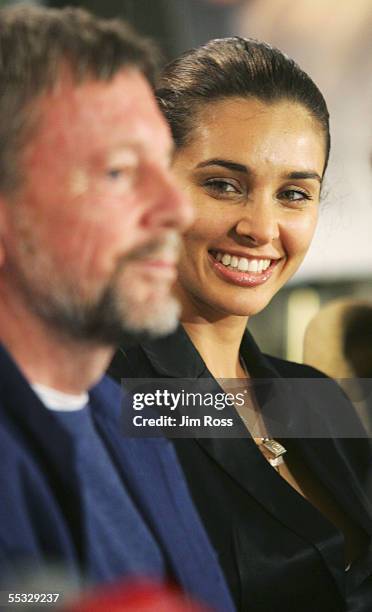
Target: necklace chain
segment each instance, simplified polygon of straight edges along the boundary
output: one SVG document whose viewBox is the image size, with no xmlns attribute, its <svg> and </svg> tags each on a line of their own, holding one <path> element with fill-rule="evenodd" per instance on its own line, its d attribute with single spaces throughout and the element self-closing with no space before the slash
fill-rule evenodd
<svg viewBox="0 0 372 612">
<path fill-rule="evenodd" d="M 288 451 L 281 443 L 274 439 L 269 437 L 259 437 L 257 438 L 253 438 L 259 448 L 272 467 L 274 467 L 279 473 L 279 468 L 282 463 L 283 465 L 283 455 Z M 241 365 L 246 375 L 248 380 L 249 376 L 247 368 L 243 358 L 241 356 L 240 359 Z M 241 414 L 240 417 L 243 421 L 248 430 L 249 430 L 247 419 L 246 420 Z"/>
</svg>

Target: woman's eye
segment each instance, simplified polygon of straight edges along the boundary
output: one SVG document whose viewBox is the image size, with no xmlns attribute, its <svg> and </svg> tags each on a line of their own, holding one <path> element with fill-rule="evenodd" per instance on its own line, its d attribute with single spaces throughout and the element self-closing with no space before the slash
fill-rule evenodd
<svg viewBox="0 0 372 612">
<path fill-rule="evenodd" d="M 279 194 L 279 198 L 291 201 L 292 202 L 300 202 L 304 200 L 311 200 L 312 198 L 310 194 L 301 190 L 295 189 L 288 189 L 284 191 L 283 191 Z"/>
<path fill-rule="evenodd" d="M 222 179 L 209 179 L 204 182 L 204 187 L 206 187 L 208 191 L 213 193 L 215 195 L 220 195 L 220 196 L 232 194 L 240 194 L 241 192 L 238 184 L 234 182 Z"/>
</svg>

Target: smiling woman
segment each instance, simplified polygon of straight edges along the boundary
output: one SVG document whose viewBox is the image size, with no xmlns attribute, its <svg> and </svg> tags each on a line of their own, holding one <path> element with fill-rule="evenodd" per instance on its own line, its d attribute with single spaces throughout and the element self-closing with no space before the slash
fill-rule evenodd
<svg viewBox="0 0 372 612">
<path fill-rule="evenodd" d="M 339 439 L 351 436 L 363 438 L 364 432 L 352 409 L 335 384 L 327 380 L 327 396 L 317 393 L 316 379 L 325 377 L 314 369 L 263 355 L 246 329 L 249 317 L 261 311 L 297 270 L 307 252 L 316 226 L 322 182 L 328 159 L 330 143 L 327 107 L 322 95 L 310 78 L 287 56 L 265 44 L 240 38 L 215 40 L 178 58 L 165 69 L 158 93 L 159 102 L 171 128 L 176 145 L 173 169 L 181 187 L 195 205 L 195 222 L 185 233 L 176 292 L 183 308 L 179 332 L 163 340 L 145 342 L 139 347 L 119 351 L 110 370 L 115 377 L 214 378 L 217 392 L 227 379 L 240 378 L 248 397 L 244 405 L 233 407 L 245 428 L 243 439 L 220 439 L 225 432 L 215 430 L 215 439 L 175 439 L 175 446 L 196 503 L 230 585 L 238 609 L 244 612 L 270 612 L 278 606 L 286 612 L 369 612 L 372 608 L 372 510 L 370 484 L 372 456 L 369 440 Z M 252 379 L 266 379 L 270 402 L 253 390 Z M 286 382 L 290 391 L 279 402 L 278 382 Z M 314 384 L 294 382 L 296 378 L 313 380 Z"/>
<path fill-rule="evenodd" d="M 185 235 L 184 255 L 181 259 L 179 293 L 183 303 L 190 303 L 191 296 L 200 303 L 198 308 L 212 307 L 227 314 L 250 316 L 262 310 L 278 290 L 295 272 L 306 254 L 316 226 L 321 181 L 325 163 L 325 140 L 318 123 L 304 107 L 295 102 L 282 100 L 269 104 L 256 98 L 233 97 L 212 102 L 206 108 L 199 111 L 199 122 L 190 141 L 175 158 L 174 168 L 181 185 L 190 196 L 196 208 L 196 222 Z M 255 293 L 246 289 L 257 288 Z"/>
</svg>

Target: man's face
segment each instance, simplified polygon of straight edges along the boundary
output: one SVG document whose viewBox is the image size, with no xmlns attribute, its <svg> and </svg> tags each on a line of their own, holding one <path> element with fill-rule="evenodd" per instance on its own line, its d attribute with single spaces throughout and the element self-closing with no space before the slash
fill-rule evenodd
<svg viewBox="0 0 372 612">
<path fill-rule="evenodd" d="M 192 217 L 190 205 L 175 185 L 168 169 L 172 146 L 170 134 L 144 77 L 135 69 L 125 69 L 109 82 L 93 80 L 77 85 L 65 76 L 54 91 L 44 96 L 38 104 L 40 122 L 33 137 L 25 149 L 20 163 L 24 181 L 16 196 L 6 203 L 6 221 L 3 236 L 3 255 L 2 276 L 8 289 L 21 298 L 28 308 L 54 326 L 77 337 L 112 343 L 119 340 L 122 332 L 142 332 L 163 333 L 175 327 L 179 307 L 169 293 L 176 276 L 178 232 L 188 225 Z"/>
</svg>

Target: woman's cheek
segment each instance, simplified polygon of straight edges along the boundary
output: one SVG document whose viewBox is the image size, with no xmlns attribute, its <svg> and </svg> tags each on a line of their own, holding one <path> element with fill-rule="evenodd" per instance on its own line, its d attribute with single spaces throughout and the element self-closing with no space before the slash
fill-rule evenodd
<svg viewBox="0 0 372 612">
<path fill-rule="evenodd" d="M 212 233 L 207 223 L 205 223 L 199 219 L 184 235 L 184 241 L 185 245 L 193 245 L 194 247 L 201 243 L 207 243 Z"/>
<path fill-rule="evenodd" d="M 196 220 L 195 221 L 185 234 L 186 239 L 194 243 L 205 243 L 206 245 L 210 245 L 223 238 L 228 234 L 228 225 L 226 222 L 226 215 L 222 214 L 216 210 L 216 206 L 209 206 L 204 202 L 204 206 L 197 205 L 195 211 Z"/>
<path fill-rule="evenodd" d="M 281 234 L 284 248 L 288 256 L 296 256 L 294 255 L 304 256 L 309 248 L 316 228 L 318 215 L 316 209 L 302 216 L 298 215 L 298 217 L 287 221 L 282 227 L 283 230 Z"/>
</svg>

